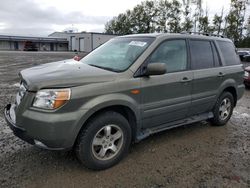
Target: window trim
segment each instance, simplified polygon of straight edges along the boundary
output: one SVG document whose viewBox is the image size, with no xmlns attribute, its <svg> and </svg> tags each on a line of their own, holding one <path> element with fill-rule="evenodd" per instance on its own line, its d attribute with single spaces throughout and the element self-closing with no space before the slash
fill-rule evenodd
<svg viewBox="0 0 250 188">
<path fill-rule="evenodd" d="M 149 63 L 149 59 L 152 55 L 160 46 L 162 44 L 166 42 L 171 41 L 181 40 L 185 41 L 186 46 L 187 60 L 187 65 L 185 70 L 182 70 L 170 72 L 166 72 L 164 75 L 168 74 L 173 73 L 183 72 L 191 70 L 190 67 L 191 69 L 191 61 L 190 61 L 191 59 L 189 51 L 188 39 L 186 38 L 168 38 L 170 39 L 166 39 L 160 42 L 153 50 L 148 56 L 146 59 L 140 66 L 137 70 L 134 75 L 135 79 L 137 77 L 141 77 L 142 75 L 143 70 L 144 70 Z"/>
<path fill-rule="evenodd" d="M 213 54 L 214 62 L 214 68 L 218 67 L 222 67 L 222 62 L 220 54 L 216 45 L 215 41 L 211 41 Z M 219 64 L 219 66 L 216 66 L 215 63 L 215 56 L 217 53 Z"/>
</svg>

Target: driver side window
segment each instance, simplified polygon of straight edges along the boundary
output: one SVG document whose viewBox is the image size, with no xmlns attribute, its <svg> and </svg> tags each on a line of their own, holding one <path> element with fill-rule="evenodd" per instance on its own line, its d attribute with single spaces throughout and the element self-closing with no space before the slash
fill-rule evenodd
<svg viewBox="0 0 250 188">
<path fill-rule="evenodd" d="M 167 72 L 173 72 L 182 71 L 187 69 L 187 54 L 186 41 L 184 40 L 169 40 L 171 41 L 166 41 L 161 44 L 160 45 L 153 53 L 150 57 L 149 59 L 149 63 L 164 63 L 166 64 Z"/>
</svg>

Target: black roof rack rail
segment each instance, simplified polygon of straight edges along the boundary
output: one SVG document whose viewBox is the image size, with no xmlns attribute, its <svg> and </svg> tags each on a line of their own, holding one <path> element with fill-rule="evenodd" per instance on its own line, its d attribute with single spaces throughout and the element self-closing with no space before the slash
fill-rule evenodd
<svg viewBox="0 0 250 188">
<path fill-rule="evenodd" d="M 181 32 L 181 34 L 188 34 L 193 35 L 191 34 L 198 35 L 211 36 L 215 37 L 226 38 L 224 35 L 220 35 L 211 33 L 207 33 L 195 32 L 191 32 L 183 31 L 185 32 Z"/>
</svg>

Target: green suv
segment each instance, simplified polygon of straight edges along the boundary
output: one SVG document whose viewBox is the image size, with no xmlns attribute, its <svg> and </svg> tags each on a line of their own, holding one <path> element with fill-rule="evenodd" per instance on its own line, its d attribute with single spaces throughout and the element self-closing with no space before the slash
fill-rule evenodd
<svg viewBox="0 0 250 188">
<path fill-rule="evenodd" d="M 243 78 L 244 72 L 232 42 L 227 38 L 189 34 L 139 34 L 126 36 L 116 37 L 95 50 L 79 61 L 69 60 L 46 64 L 23 70 L 20 73 L 21 85 L 14 104 L 7 105 L 5 109 L 5 117 L 8 124 L 16 136 L 38 147 L 53 150 L 63 150 L 74 149 L 79 160 L 88 168 L 98 170 L 108 168 L 116 164 L 128 153 L 131 142 L 137 142 L 154 133 L 183 125 L 209 119 L 211 125 L 220 126 L 225 125 L 230 118 L 238 100 L 242 97 L 244 90 Z"/>
</svg>

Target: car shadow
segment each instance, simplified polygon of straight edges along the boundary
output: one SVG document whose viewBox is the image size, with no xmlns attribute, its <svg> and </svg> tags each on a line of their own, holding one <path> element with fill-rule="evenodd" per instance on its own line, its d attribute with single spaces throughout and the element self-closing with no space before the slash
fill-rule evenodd
<svg viewBox="0 0 250 188">
<path fill-rule="evenodd" d="M 22 143 L 26 146 L 20 147 L 9 155 L 8 153 L 5 157 L 1 156 L 1 163 L 8 163 L 10 160 L 19 164 L 23 163 L 26 167 L 26 169 L 33 168 L 33 164 L 42 164 L 45 169 L 46 165 L 48 168 L 51 164 L 58 165 L 63 165 L 63 166 L 67 165 L 67 168 L 75 168 L 90 171 L 79 164 L 81 163 L 76 159 L 76 156 L 73 150 L 69 151 L 52 151 L 38 148 L 34 146 L 28 144 L 17 138 L 15 138 L 19 140 L 19 143 Z M 188 134 L 191 134 L 201 129 L 206 129 L 210 127 L 208 122 L 203 122 L 195 123 L 175 128 L 161 132 L 153 134 L 138 143 L 131 144 L 131 148 L 130 153 L 131 154 L 136 151 L 136 153 L 140 152 L 140 148 L 146 146 L 150 148 L 151 143 L 159 144 L 163 141 L 169 141 L 176 138 L 179 138 Z"/>
</svg>

